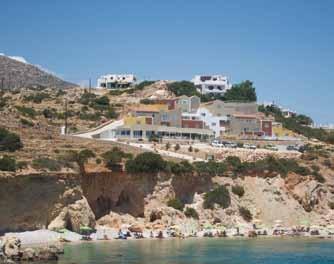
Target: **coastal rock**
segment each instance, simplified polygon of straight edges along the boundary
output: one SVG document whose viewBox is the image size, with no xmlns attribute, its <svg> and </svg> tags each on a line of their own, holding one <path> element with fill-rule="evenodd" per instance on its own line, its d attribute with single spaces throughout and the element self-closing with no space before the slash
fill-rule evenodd
<svg viewBox="0 0 334 264">
<path fill-rule="evenodd" d="M 61 229 L 66 228 L 75 232 L 80 232 L 80 226 L 86 226 L 94 228 L 96 223 L 95 220 L 95 216 L 88 203 L 84 196 L 82 199 L 75 202 L 75 203 L 71 204 L 67 207 L 63 208 L 59 215 L 49 224 L 48 229 L 51 230 L 57 230 Z"/>
<path fill-rule="evenodd" d="M 20 248 L 21 248 L 21 240 L 15 237 L 5 237 L 4 241 L 3 242 L 2 250 L 6 258 L 13 260 L 19 260 L 21 256 Z"/>
<path fill-rule="evenodd" d="M 67 226 L 68 213 L 68 209 L 66 208 L 64 208 L 56 218 L 48 225 L 48 229 L 51 230 L 55 231 L 66 228 Z"/>
<path fill-rule="evenodd" d="M 107 227 L 120 229 L 122 226 L 123 225 L 132 225 L 138 222 L 138 220 L 134 217 L 129 214 L 119 214 L 114 212 L 110 212 L 109 214 L 101 218 L 96 223 L 102 226 L 107 226 Z"/>
<path fill-rule="evenodd" d="M 82 198 L 81 200 L 77 201 L 73 204 L 69 205 L 68 210 L 68 220 L 71 227 L 72 227 L 71 230 L 75 232 L 79 232 L 81 226 L 87 226 L 93 228 L 94 228 L 96 224 L 95 220 L 95 216 L 88 203 L 86 199 L 87 198 Z"/>
<path fill-rule="evenodd" d="M 21 260 L 26 261 L 33 261 L 37 259 L 37 255 L 38 255 L 35 249 L 31 248 L 25 248 L 22 252 Z"/>
</svg>

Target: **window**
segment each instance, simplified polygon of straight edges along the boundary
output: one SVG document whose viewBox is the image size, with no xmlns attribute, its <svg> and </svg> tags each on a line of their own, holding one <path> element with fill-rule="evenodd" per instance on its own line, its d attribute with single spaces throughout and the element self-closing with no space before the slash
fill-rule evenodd
<svg viewBox="0 0 334 264">
<path fill-rule="evenodd" d="M 168 114 L 167 113 L 163 113 L 161 117 L 161 120 L 164 121 L 168 121 Z"/>
<path fill-rule="evenodd" d="M 208 86 L 209 91 L 210 90 L 213 90 L 214 88 L 214 87 L 210 85 L 211 86 Z"/>
<path fill-rule="evenodd" d="M 212 125 L 210 126 L 216 126 L 216 123 L 214 122 L 210 124 Z"/>
<path fill-rule="evenodd" d="M 201 113 L 201 116 L 205 117 L 207 115 L 205 113 Z"/>
<path fill-rule="evenodd" d="M 140 130 L 137 131 L 136 129 L 134 132 L 133 130 L 133 136 L 136 138 L 141 138 L 142 136 L 142 131 Z"/>
</svg>

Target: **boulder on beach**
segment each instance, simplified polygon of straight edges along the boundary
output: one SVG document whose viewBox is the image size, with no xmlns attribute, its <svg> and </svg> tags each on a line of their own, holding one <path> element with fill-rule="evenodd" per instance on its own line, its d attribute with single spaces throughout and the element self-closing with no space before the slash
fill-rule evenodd
<svg viewBox="0 0 334 264">
<path fill-rule="evenodd" d="M 86 226 L 94 229 L 96 224 L 95 220 L 95 216 L 86 199 L 83 197 L 82 199 L 75 202 L 75 203 L 71 204 L 67 207 L 63 208 L 63 209 L 59 214 L 48 226 L 48 230 L 58 230 L 66 228 L 75 232 L 80 233 L 80 226 Z"/>
</svg>

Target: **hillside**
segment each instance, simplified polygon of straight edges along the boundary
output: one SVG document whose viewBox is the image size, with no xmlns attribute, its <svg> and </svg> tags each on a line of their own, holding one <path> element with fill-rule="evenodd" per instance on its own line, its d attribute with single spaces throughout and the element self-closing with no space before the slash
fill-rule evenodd
<svg viewBox="0 0 334 264">
<path fill-rule="evenodd" d="M 2 87 L 2 81 L 4 88 L 11 89 L 15 88 L 30 87 L 41 87 L 53 87 L 61 89 L 78 86 L 72 83 L 67 82 L 53 75 L 42 70 L 36 66 L 26 63 L 21 62 L 17 60 L 4 56 L 0 55 L 0 87 Z"/>
<path fill-rule="evenodd" d="M 60 135 L 60 127 L 64 125 L 65 101 L 67 103 L 69 132 L 83 131 L 97 126 L 106 121 L 113 120 L 126 111 L 130 101 L 136 103 L 145 97 L 161 95 L 166 90 L 165 83 L 160 82 L 122 95 L 113 95 L 109 92 L 102 94 L 90 94 L 79 88 L 62 90 L 52 89 L 24 89 L 1 92 L 0 111 L 1 127 L 19 136 L 22 144 L 13 144 L 18 142 L 13 135 L 7 138 L 7 149 L 1 149 L 0 196 L 0 233 L 9 230 L 30 230 L 44 227 L 55 228 L 65 227 L 77 231 L 79 225 L 102 225 L 118 228 L 122 223 L 133 224 L 143 224 L 150 228 L 157 226 L 185 225 L 190 219 L 189 212 L 195 215 L 197 225 L 222 223 L 227 226 L 236 226 L 240 223 L 248 223 L 240 212 L 240 208 L 247 211 L 253 219 L 260 221 L 267 226 L 271 226 L 275 220 L 280 219 L 289 226 L 296 225 L 305 220 L 311 223 L 327 225 L 333 223 L 334 197 L 334 151 L 333 146 L 326 144 L 309 146 L 303 154 L 289 156 L 285 153 L 266 150 L 215 150 L 211 148 L 189 150 L 189 146 L 184 145 L 176 152 L 205 159 L 205 151 L 211 154 L 217 151 L 217 161 L 209 163 L 198 162 L 188 163 L 164 158 L 162 162 L 157 154 L 140 158 L 145 150 L 125 143 L 87 139 Z M 166 149 L 166 144 L 155 144 L 156 150 Z M 190 210 L 186 215 L 188 207 L 194 209 L 196 213 Z M 18 147 L 15 151 L 11 149 L 14 145 Z M 171 145 L 170 152 L 176 146 Z M 221 194 L 226 198 L 220 199 Z M 124 170 L 118 171 L 123 166 Z M 158 174 L 157 167 L 161 170 Z"/>
</svg>

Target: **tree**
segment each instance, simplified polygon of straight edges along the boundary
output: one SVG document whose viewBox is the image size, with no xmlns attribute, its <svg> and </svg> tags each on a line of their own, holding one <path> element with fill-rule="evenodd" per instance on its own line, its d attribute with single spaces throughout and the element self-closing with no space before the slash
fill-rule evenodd
<svg viewBox="0 0 334 264">
<path fill-rule="evenodd" d="M 245 81 L 239 84 L 233 85 L 231 89 L 227 90 L 225 94 L 224 95 L 224 99 L 227 101 L 239 101 L 250 102 L 254 102 L 258 99 L 257 98 L 256 92 L 252 82 L 248 80 Z"/>
<path fill-rule="evenodd" d="M 185 95 L 187 96 L 191 96 L 195 95 L 200 96 L 195 86 L 192 82 L 186 81 L 180 81 L 178 82 L 173 82 L 168 84 L 168 86 L 169 90 L 175 94 L 177 96 Z"/>
<path fill-rule="evenodd" d="M 10 132 L 6 129 L 4 128 L 0 128 L 0 151 L 8 151 L 13 152 L 23 147 L 23 145 L 20 138 L 17 134 Z"/>
<path fill-rule="evenodd" d="M 120 171 L 121 169 L 121 163 L 124 158 L 132 158 L 132 155 L 124 152 L 119 148 L 118 147 L 114 147 L 111 151 L 108 151 L 103 154 L 102 155 L 103 158 L 107 168 L 114 171 Z"/>
<path fill-rule="evenodd" d="M 94 152 L 88 149 L 84 149 L 78 152 L 79 151 L 76 151 L 72 150 L 68 152 L 68 160 L 74 162 L 75 162 L 78 164 L 80 172 L 81 175 L 84 176 L 86 175 L 85 166 L 84 166 L 87 161 L 91 158 L 94 158 L 95 156 Z"/>
<path fill-rule="evenodd" d="M 157 172 L 162 171 L 166 170 L 166 165 L 167 165 L 166 161 L 164 161 L 160 155 L 152 152 L 146 152 L 138 154 L 134 159 L 131 159 L 127 160 L 125 167 L 127 172 L 132 174 L 141 173 L 159 173 Z"/>
</svg>

